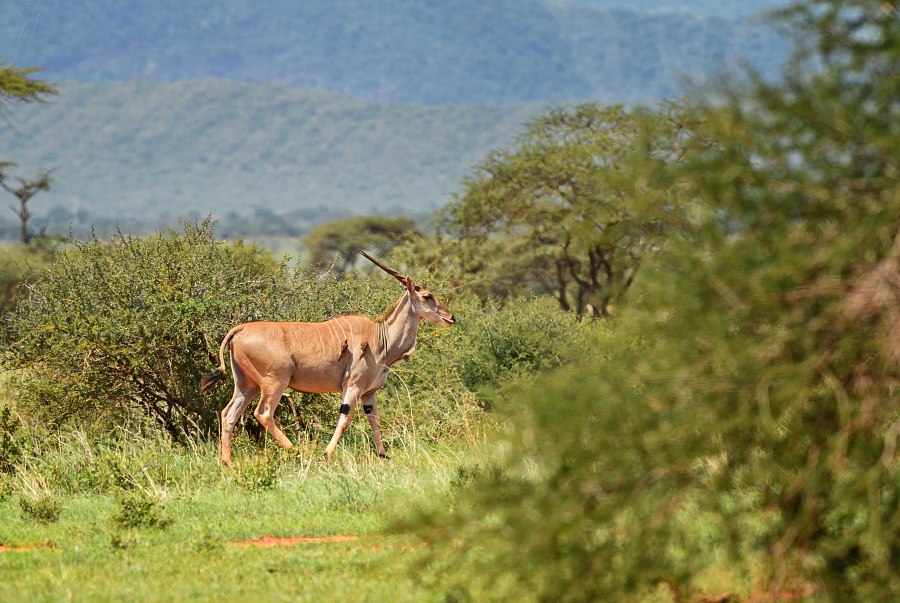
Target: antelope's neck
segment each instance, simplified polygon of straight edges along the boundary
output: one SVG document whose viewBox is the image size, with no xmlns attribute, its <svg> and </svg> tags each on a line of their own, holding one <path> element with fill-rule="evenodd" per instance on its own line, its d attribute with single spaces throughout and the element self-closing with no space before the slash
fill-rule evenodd
<svg viewBox="0 0 900 603">
<path fill-rule="evenodd" d="M 378 323 L 378 338 L 381 349 L 379 358 L 385 365 L 389 366 L 411 353 L 415 346 L 418 326 L 420 321 L 413 313 L 411 304 L 405 295 L 396 306 L 393 312 L 386 318 Z"/>
</svg>

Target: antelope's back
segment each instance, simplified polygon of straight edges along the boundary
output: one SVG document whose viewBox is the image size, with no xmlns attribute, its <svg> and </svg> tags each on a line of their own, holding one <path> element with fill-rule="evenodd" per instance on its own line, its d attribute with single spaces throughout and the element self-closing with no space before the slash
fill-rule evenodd
<svg viewBox="0 0 900 603">
<path fill-rule="evenodd" d="M 234 353 L 242 369 L 247 362 L 261 375 L 279 379 L 288 379 L 291 387 L 299 391 L 314 393 L 341 391 L 343 378 L 350 363 L 361 348 L 365 348 L 374 336 L 374 322 L 364 316 L 338 316 L 320 323 L 291 322 L 250 322 L 233 340 Z"/>
</svg>

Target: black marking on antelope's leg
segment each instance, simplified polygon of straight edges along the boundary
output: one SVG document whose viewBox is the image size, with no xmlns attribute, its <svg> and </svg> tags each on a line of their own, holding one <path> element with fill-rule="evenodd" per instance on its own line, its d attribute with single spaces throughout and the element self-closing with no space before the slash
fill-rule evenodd
<svg viewBox="0 0 900 603">
<path fill-rule="evenodd" d="M 334 453 L 339 440 L 349 424 L 353 413 L 360 398 L 361 393 L 359 388 L 351 385 L 344 390 L 343 400 L 340 408 L 340 412 L 334 434 L 331 440 L 325 450 L 325 455 L 326 461 L 330 459 Z"/>
<path fill-rule="evenodd" d="M 374 405 L 363 405 L 363 408 L 366 415 L 371 415 L 374 409 Z"/>
</svg>

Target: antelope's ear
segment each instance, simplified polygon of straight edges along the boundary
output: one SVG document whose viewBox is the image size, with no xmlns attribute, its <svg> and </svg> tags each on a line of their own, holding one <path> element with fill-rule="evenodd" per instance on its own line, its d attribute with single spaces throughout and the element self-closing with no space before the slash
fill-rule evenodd
<svg viewBox="0 0 900 603">
<path fill-rule="evenodd" d="M 405 281 L 406 287 L 409 294 L 412 298 L 415 294 L 417 287 L 409 276 L 405 276 Z"/>
</svg>

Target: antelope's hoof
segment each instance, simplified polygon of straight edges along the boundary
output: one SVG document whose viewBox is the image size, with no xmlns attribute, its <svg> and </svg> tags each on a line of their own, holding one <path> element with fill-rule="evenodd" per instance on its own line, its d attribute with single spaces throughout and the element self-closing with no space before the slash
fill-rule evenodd
<svg viewBox="0 0 900 603">
<path fill-rule="evenodd" d="M 389 460 L 392 458 L 385 453 L 381 453 L 377 455 L 379 456 L 379 458 Z"/>
</svg>

